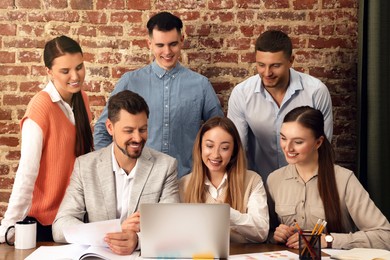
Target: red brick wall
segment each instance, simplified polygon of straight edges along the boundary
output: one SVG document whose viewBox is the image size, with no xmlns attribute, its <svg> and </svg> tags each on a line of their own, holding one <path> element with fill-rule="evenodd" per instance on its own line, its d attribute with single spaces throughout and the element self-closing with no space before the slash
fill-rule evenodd
<svg viewBox="0 0 390 260">
<path fill-rule="evenodd" d="M 42 58 L 42 49 L 46 41 L 58 35 L 65 34 L 72 37 L 80 42 L 85 53 L 87 76 L 85 85 L 96 120 L 116 82 L 125 71 L 135 69 L 149 63 L 151 56 L 147 47 L 145 26 L 150 15 L 162 10 L 170 11 L 181 17 L 185 25 L 185 48 L 182 55 L 182 63 L 209 78 L 217 92 L 223 97 L 225 111 L 231 89 L 238 83 L 255 73 L 254 56 L 254 41 L 261 32 L 268 29 L 281 29 L 292 37 L 295 47 L 296 58 L 294 66 L 298 70 L 309 73 L 323 80 L 330 90 L 334 106 L 333 110 L 335 122 L 333 143 L 336 148 L 339 163 L 352 169 L 356 169 L 356 109 L 357 77 L 356 73 L 357 55 L 357 22 L 358 0 L 153 0 L 0 0 L 0 7 L 0 219 L 6 209 L 20 155 L 20 137 L 19 122 L 31 97 L 45 86 L 46 78 Z"/>
</svg>

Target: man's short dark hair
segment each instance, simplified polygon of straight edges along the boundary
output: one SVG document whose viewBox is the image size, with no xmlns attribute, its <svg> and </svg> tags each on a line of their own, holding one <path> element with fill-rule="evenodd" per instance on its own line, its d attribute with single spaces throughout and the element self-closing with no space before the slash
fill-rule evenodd
<svg viewBox="0 0 390 260">
<path fill-rule="evenodd" d="M 288 35 L 281 31 L 277 30 L 270 30 L 261 34 L 256 41 L 255 48 L 256 51 L 267 52 L 272 52 L 272 53 L 281 51 L 285 54 L 287 58 L 290 58 L 292 54 L 292 44 L 291 40 Z"/>
<path fill-rule="evenodd" d="M 119 120 L 119 112 L 123 109 L 129 113 L 135 115 L 144 112 L 146 113 L 147 117 L 149 117 L 149 108 L 145 100 L 139 95 L 129 90 L 124 90 L 114 95 L 109 98 L 108 105 L 108 118 L 113 124 Z"/>
<path fill-rule="evenodd" d="M 181 19 L 174 15 L 168 12 L 160 12 L 150 18 L 147 24 L 148 31 L 150 36 L 152 36 L 153 30 L 154 29 L 165 32 L 170 31 L 173 29 L 177 30 L 179 34 L 181 34 L 181 30 L 183 26 Z"/>
</svg>

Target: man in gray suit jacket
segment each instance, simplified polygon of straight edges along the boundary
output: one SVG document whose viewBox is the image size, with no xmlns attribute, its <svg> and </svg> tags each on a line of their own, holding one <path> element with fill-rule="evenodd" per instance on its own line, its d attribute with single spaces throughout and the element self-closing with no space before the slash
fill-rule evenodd
<svg viewBox="0 0 390 260">
<path fill-rule="evenodd" d="M 122 232 L 106 234 L 105 240 L 112 251 L 118 254 L 130 254 L 137 248 L 140 216 L 137 211 L 140 204 L 145 203 L 170 203 L 179 202 L 177 176 L 177 161 L 172 157 L 144 146 L 147 139 L 147 125 L 149 110 L 145 100 L 137 94 L 126 90 L 110 97 L 108 104 L 108 118 L 106 124 L 107 130 L 113 138 L 113 143 L 106 148 L 81 156 L 76 159 L 70 183 L 53 224 L 53 237 L 56 242 L 66 242 L 63 233 L 65 227 L 82 223 L 101 221 L 120 218 L 122 222 Z"/>
</svg>

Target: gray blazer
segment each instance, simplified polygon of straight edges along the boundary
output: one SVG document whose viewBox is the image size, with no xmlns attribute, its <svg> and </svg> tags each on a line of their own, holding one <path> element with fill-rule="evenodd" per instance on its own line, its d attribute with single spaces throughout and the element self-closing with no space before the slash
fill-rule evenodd
<svg viewBox="0 0 390 260">
<path fill-rule="evenodd" d="M 70 182 L 52 227 L 53 237 L 56 242 L 66 242 L 63 233 L 63 228 L 72 225 L 76 224 L 116 219 L 116 193 L 115 178 L 112 166 L 112 144 L 107 147 L 81 156 L 76 159 Z M 138 164 L 131 193 L 128 216 L 135 212 L 141 203 L 174 203 L 179 202 L 177 174 L 177 161 L 172 157 L 144 146 L 142 154 L 138 159 Z"/>
</svg>

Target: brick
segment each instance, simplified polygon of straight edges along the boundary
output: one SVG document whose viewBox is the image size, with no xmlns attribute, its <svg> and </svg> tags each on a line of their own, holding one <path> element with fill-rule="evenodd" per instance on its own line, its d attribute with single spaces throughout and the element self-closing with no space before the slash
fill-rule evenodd
<svg viewBox="0 0 390 260">
<path fill-rule="evenodd" d="M 123 34 L 123 27 L 121 26 L 99 26 L 97 29 L 99 35 L 104 36 L 122 36 Z"/>
<path fill-rule="evenodd" d="M 315 9 L 316 5 L 318 4 L 318 0 L 294 0 L 293 3 L 293 9 L 296 10 L 302 10 Z"/>
<path fill-rule="evenodd" d="M 122 11 L 120 12 L 112 12 L 111 15 L 111 22 L 118 23 L 126 23 L 124 22 L 131 23 L 141 23 L 142 21 L 142 14 L 141 12 L 127 11 Z"/>
<path fill-rule="evenodd" d="M 151 0 L 128 0 L 127 3 L 128 9 L 141 10 L 147 10 L 151 9 Z"/>
<path fill-rule="evenodd" d="M 217 52 L 219 53 L 214 53 L 212 57 L 213 61 L 213 63 L 223 62 L 226 63 L 238 63 L 238 54 L 236 53 L 231 53 L 221 52 Z"/>
<path fill-rule="evenodd" d="M 237 14 L 237 21 L 240 23 L 252 22 L 255 18 L 255 12 L 251 10 L 246 10 L 244 11 L 238 11 Z"/>
<path fill-rule="evenodd" d="M 87 68 L 87 69 L 90 76 L 94 76 L 107 78 L 110 77 L 109 71 L 108 67 L 96 67 L 98 68 L 92 67 L 91 67 Z"/>
<path fill-rule="evenodd" d="M 78 10 L 92 10 L 93 8 L 93 0 L 70 0 L 70 5 L 71 9 Z"/>
<path fill-rule="evenodd" d="M 141 53 L 140 54 L 132 53 L 133 54 L 125 55 L 124 59 L 124 64 L 138 64 L 140 67 L 146 64 L 150 63 L 150 59 L 151 59 L 149 54 Z"/>
<path fill-rule="evenodd" d="M 15 63 L 15 52 L 1 51 L 0 52 L 0 63 Z"/>
<path fill-rule="evenodd" d="M 358 1 L 354 0 L 323 0 L 322 5 L 323 8 L 326 9 L 345 8 L 357 8 L 358 6 Z"/>
<path fill-rule="evenodd" d="M 108 22 L 108 18 L 106 13 L 99 11 L 87 11 L 82 13 L 82 18 L 83 22 L 87 23 L 98 24 L 105 24 Z"/>
<path fill-rule="evenodd" d="M 9 173 L 9 166 L 7 165 L 1 164 L 0 167 L 0 175 L 8 175 Z"/>
<path fill-rule="evenodd" d="M 30 93 L 34 94 L 40 91 L 45 87 L 46 83 L 43 83 L 39 81 L 24 81 L 20 83 L 20 91 L 26 93 Z"/>
<path fill-rule="evenodd" d="M 289 22 L 294 21 L 306 21 L 306 13 L 304 12 L 281 11 L 266 11 L 268 12 L 263 12 L 258 15 L 259 19 L 266 21 L 273 20 L 274 22 L 279 21 L 285 21 Z M 275 27 L 279 27 L 277 26 L 272 26 Z"/>
<path fill-rule="evenodd" d="M 0 65 L 0 75 L 6 76 L 13 75 L 28 75 L 29 71 L 28 67 L 24 66 L 8 66 Z"/>
<path fill-rule="evenodd" d="M 38 48 L 43 49 L 45 44 L 45 40 L 39 40 L 35 38 L 30 37 L 30 38 L 19 37 L 17 38 L 10 38 L 9 40 L 5 41 L 3 40 L 4 47 L 9 48 L 21 48 L 19 49 L 28 48 Z"/>
<path fill-rule="evenodd" d="M 210 20 L 214 22 L 230 22 L 234 21 L 234 13 L 230 12 L 215 12 L 211 14 L 210 15 Z"/>
<path fill-rule="evenodd" d="M 125 73 L 129 71 L 131 71 L 131 69 L 130 68 L 120 67 L 113 67 L 111 70 L 112 77 L 115 78 L 119 78 Z"/>
<path fill-rule="evenodd" d="M 205 7 L 205 3 L 206 1 L 183 0 L 178 1 L 168 0 L 156 0 L 155 2 L 154 0 L 155 10 L 169 10 L 174 11 L 172 10 L 189 9 L 198 10 Z"/>
<path fill-rule="evenodd" d="M 14 6 L 14 0 L 3 0 L 1 1 L 0 2 L 0 9 L 2 9 L 13 8 Z"/>
<path fill-rule="evenodd" d="M 33 65 L 32 67 L 31 65 L 31 75 L 34 76 L 46 76 L 47 74 L 45 67 L 42 65 L 37 66 Z"/>
<path fill-rule="evenodd" d="M 126 33 L 128 35 L 130 35 L 134 37 L 139 36 L 140 36 L 144 37 L 148 35 L 148 31 L 146 27 L 147 26 L 141 25 L 133 25 L 129 28 L 127 28 Z"/>
<path fill-rule="evenodd" d="M 205 69 L 205 71 L 200 74 L 202 74 L 207 77 L 210 78 L 222 76 L 226 76 L 241 77 L 243 78 L 248 76 L 248 71 L 245 69 L 240 68 L 220 67 L 210 67 Z"/>
<path fill-rule="evenodd" d="M 215 24 L 217 25 L 212 25 L 211 29 L 211 33 L 217 34 L 228 35 L 232 35 L 238 30 L 237 26 L 233 25 L 225 25 Z"/>
<path fill-rule="evenodd" d="M 47 22 L 51 21 L 70 22 L 78 22 L 80 19 L 79 13 L 75 11 L 71 11 L 67 10 L 68 11 L 57 11 L 37 12 L 30 12 L 28 16 L 28 20 L 31 22 Z"/>
<path fill-rule="evenodd" d="M 0 24 L 0 35 L 9 36 L 15 36 L 16 34 L 17 26 L 14 24 Z"/>
<path fill-rule="evenodd" d="M 292 32 L 300 37 L 302 37 L 302 35 L 319 35 L 320 33 L 320 27 L 317 25 L 300 25 L 298 26 L 293 28 Z"/>
<path fill-rule="evenodd" d="M 233 0 L 209 0 L 208 3 L 208 8 L 212 10 L 216 10 L 220 9 L 224 10 L 233 8 L 234 4 Z"/>
<path fill-rule="evenodd" d="M 36 24 L 32 25 L 27 25 L 27 24 L 25 25 L 20 25 L 18 29 L 18 36 L 29 37 L 33 36 L 37 36 L 39 37 L 45 34 L 45 29 L 44 25 L 40 25 Z"/>
<path fill-rule="evenodd" d="M 85 82 L 84 85 L 84 90 L 88 92 L 94 92 L 96 93 L 103 92 L 107 89 L 113 88 L 113 83 L 110 81 L 106 81 L 92 80 L 94 81 Z"/>
<path fill-rule="evenodd" d="M 0 187 L 2 187 L 4 189 L 12 189 L 13 184 L 14 182 L 14 178 L 12 177 L 13 178 L 5 177 L 0 177 Z M 1 144 L 1 140 L 0 138 L 0 142 Z"/>
<path fill-rule="evenodd" d="M 0 120 L 11 120 L 12 118 L 12 110 L 11 110 L 4 108 L 0 108 Z"/>
<path fill-rule="evenodd" d="M 26 21 L 27 19 L 27 15 L 26 11 L 22 11 L 15 10 L 8 12 L 7 11 L 6 15 L 8 19 L 7 21 L 20 21 L 18 22 Z"/>
<path fill-rule="evenodd" d="M 40 0 L 15 0 L 15 5 L 17 8 L 24 9 L 40 9 L 41 5 Z"/>
<path fill-rule="evenodd" d="M 100 64 L 108 64 L 106 63 L 112 64 L 116 64 L 120 63 L 122 58 L 122 54 L 120 53 L 104 52 L 100 52 L 98 56 L 99 56 L 97 62 Z"/>
<path fill-rule="evenodd" d="M 19 124 L 17 123 L 6 123 L 0 122 L 0 134 L 15 134 L 19 133 Z"/>
<path fill-rule="evenodd" d="M 37 63 L 41 62 L 42 56 L 43 51 L 21 51 L 18 55 L 18 60 L 23 63 L 29 62 L 33 62 Z"/>
<path fill-rule="evenodd" d="M 134 39 L 131 44 L 132 44 L 132 47 L 137 47 L 141 49 L 146 49 L 144 48 L 148 49 L 149 47 L 148 41 L 144 38 L 142 39 Z"/>
<path fill-rule="evenodd" d="M 251 46 L 251 39 L 238 39 L 237 38 L 233 39 L 227 40 L 227 46 L 229 49 L 232 48 L 236 50 L 247 50 L 252 49 Z"/>
<path fill-rule="evenodd" d="M 199 40 L 200 44 L 206 48 L 216 49 L 220 49 L 223 45 L 223 40 L 224 39 L 215 37 L 216 38 L 203 38 Z"/>
<path fill-rule="evenodd" d="M 190 64 L 194 64 L 198 63 L 205 64 L 210 64 L 211 60 L 211 54 L 208 52 L 197 52 L 193 53 L 189 52 L 188 54 L 187 52 L 188 62 Z"/>
<path fill-rule="evenodd" d="M 17 82 L 9 81 L 5 82 L 7 81 L 0 81 L 0 90 L 1 92 L 10 91 L 16 91 L 18 87 L 18 86 Z"/>
<path fill-rule="evenodd" d="M 255 63 L 255 53 L 253 50 L 252 52 L 248 52 L 241 55 L 241 62 L 250 63 Z"/>
<path fill-rule="evenodd" d="M 96 28 L 92 27 L 88 25 L 84 25 L 86 26 L 81 26 L 77 28 L 74 29 L 72 34 L 77 35 L 88 36 L 95 37 L 97 36 L 97 32 Z"/>
<path fill-rule="evenodd" d="M 174 14 L 177 15 L 182 20 L 184 24 L 188 24 L 186 23 L 191 22 L 199 20 L 201 18 L 200 14 L 201 15 L 198 11 L 188 11 L 184 12 L 176 13 Z"/>
<path fill-rule="evenodd" d="M 318 37 L 314 39 L 309 39 L 308 46 L 311 48 L 321 49 L 324 48 L 346 48 L 350 49 L 355 47 L 353 46 L 357 46 L 356 43 L 358 41 L 351 41 L 348 37 L 348 39 L 337 38 L 333 37 L 327 38 L 322 37 Z"/>
<path fill-rule="evenodd" d="M 10 151 L 6 154 L 5 158 L 8 160 L 13 161 L 19 161 L 20 159 L 20 152 L 19 150 L 17 151 Z"/>
<path fill-rule="evenodd" d="M 249 8 L 247 7 L 254 8 L 259 8 L 261 5 L 261 1 L 259 0 L 236 0 L 237 6 L 240 8 Z"/>
<path fill-rule="evenodd" d="M 11 194 L 11 192 L 2 192 L 4 191 L 0 192 L 0 202 L 8 202 Z M 0 170 L 1 168 L 3 166 L 0 166 Z M 1 176 L 1 171 L 0 174 Z"/>
<path fill-rule="evenodd" d="M 218 93 L 222 91 L 226 91 L 234 87 L 234 85 L 230 82 L 219 82 L 215 83 L 212 83 L 212 85 L 216 93 Z"/>
<path fill-rule="evenodd" d="M 266 9 L 276 9 L 289 8 L 289 0 L 264 0 L 264 5 Z"/>
<path fill-rule="evenodd" d="M 68 5 L 67 1 L 59 0 L 52 0 L 48 1 L 43 1 L 43 3 L 45 7 L 45 9 L 65 9 L 69 6 Z M 79 1 L 81 2 L 86 1 L 88 0 L 82 0 L 84 1 Z M 71 7 L 73 8 L 71 9 L 77 9 L 75 8 Z"/>
<path fill-rule="evenodd" d="M 96 3 L 96 8 L 97 10 L 108 9 L 124 10 L 125 8 L 125 1 L 123 0 L 113 0 L 109 1 L 105 0 L 97 0 Z"/>
<path fill-rule="evenodd" d="M 8 137 L 0 136 L 0 146 L 2 146 L 17 147 L 19 144 L 19 138 L 15 137 Z M 1 183 L 0 182 L 0 187 L 5 187 L 1 185 Z"/>
<path fill-rule="evenodd" d="M 8 94 L 4 94 L 3 97 L 3 105 L 15 106 L 20 105 L 27 105 L 31 99 L 33 95 L 29 95 L 19 96 Z"/>
<path fill-rule="evenodd" d="M 89 102 L 91 106 L 104 106 L 106 102 L 104 97 L 100 96 L 93 95 L 89 95 Z"/>
<path fill-rule="evenodd" d="M 209 36 L 211 31 L 211 25 L 208 25 L 204 24 L 199 26 L 187 25 L 186 28 L 186 35 L 191 36 Z"/>
</svg>

